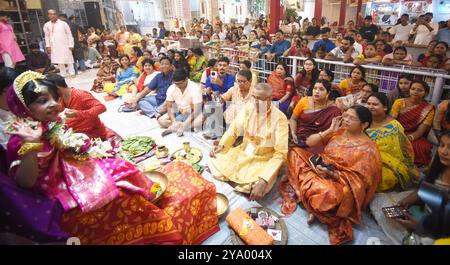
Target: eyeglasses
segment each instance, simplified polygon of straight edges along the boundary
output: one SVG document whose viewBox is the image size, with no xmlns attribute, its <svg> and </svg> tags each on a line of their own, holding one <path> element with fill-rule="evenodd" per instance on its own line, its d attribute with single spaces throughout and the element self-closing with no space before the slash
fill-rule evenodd
<svg viewBox="0 0 450 265">
<path fill-rule="evenodd" d="M 305 63 L 302 65 L 309 66 L 314 66 L 314 64 L 312 63 Z"/>
</svg>

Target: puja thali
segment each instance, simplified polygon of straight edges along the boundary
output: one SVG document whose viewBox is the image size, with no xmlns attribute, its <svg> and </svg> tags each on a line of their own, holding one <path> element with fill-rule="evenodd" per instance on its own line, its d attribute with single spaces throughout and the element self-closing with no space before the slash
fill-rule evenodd
<svg viewBox="0 0 450 265">
<path fill-rule="evenodd" d="M 268 208 L 262 207 L 253 207 L 244 211 L 250 216 L 254 219 L 255 215 L 259 217 L 264 214 L 268 217 L 273 218 L 274 224 L 272 228 L 262 227 L 268 234 L 274 238 L 274 245 L 286 245 L 288 238 L 288 231 L 285 222 L 281 217 L 281 216 L 274 211 Z M 245 243 L 233 229 L 230 229 L 230 234 L 233 245 L 245 245 Z"/>
<path fill-rule="evenodd" d="M 170 156 L 170 160 L 176 160 L 187 161 L 191 163 L 197 163 L 201 161 L 203 157 L 203 155 L 200 149 L 193 147 L 191 147 L 189 142 L 185 142 L 183 143 L 184 147 L 176 151 Z"/>
<path fill-rule="evenodd" d="M 217 193 L 216 198 L 217 207 L 217 211 L 219 218 L 223 216 L 227 211 L 229 206 L 229 201 L 227 197 L 223 194 L 221 193 Z"/>
</svg>

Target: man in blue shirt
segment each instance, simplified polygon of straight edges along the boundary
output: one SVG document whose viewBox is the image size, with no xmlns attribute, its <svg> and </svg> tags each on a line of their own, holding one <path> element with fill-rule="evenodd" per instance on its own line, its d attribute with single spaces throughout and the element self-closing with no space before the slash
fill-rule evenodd
<svg viewBox="0 0 450 265">
<path fill-rule="evenodd" d="M 171 61 L 168 57 L 163 57 L 160 61 L 160 73 L 154 77 L 154 78 L 147 87 L 146 87 L 139 93 L 138 93 L 133 101 L 135 107 L 134 101 L 138 103 L 139 107 L 144 114 L 151 118 L 159 118 L 164 110 L 163 104 L 166 99 L 167 90 L 172 83 L 173 73 L 173 69 Z M 151 94 L 150 92 L 155 92 Z"/>
<path fill-rule="evenodd" d="M 266 57 L 267 61 L 271 61 L 276 57 L 282 56 L 283 53 L 291 46 L 290 42 L 284 39 L 284 35 L 283 31 L 279 30 L 277 30 L 275 34 L 275 40 L 272 45 L 272 46 L 266 54 Z"/>
<path fill-rule="evenodd" d="M 164 39 L 165 37 L 166 30 L 164 24 L 164 22 L 160 22 L 159 21 L 158 26 L 160 29 L 158 39 Z"/>
<path fill-rule="evenodd" d="M 214 72 L 206 79 L 205 86 L 206 90 L 206 94 L 210 96 L 215 92 L 221 94 L 223 94 L 228 91 L 228 89 L 234 86 L 235 80 L 235 75 L 228 74 L 229 66 L 229 59 L 226 57 L 221 57 L 217 62 L 217 66 L 218 72 L 214 74 Z"/>
<path fill-rule="evenodd" d="M 312 52 L 314 54 L 316 53 L 320 46 L 324 46 L 326 50 L 327 54 L 328 53 L 336 47 L 335 43 L 329 40 L 329 35 L 331 31 L 331 29 L 327 27 L 326 27 L 322 29 L 321 34 L 322 39 L 316 42 L 313 47 Z"/>
<path fill-rule="evenodd" d="M 439 30 L 436 36 L 436 40 L 446 42 L 449 46 L 450 44 L 450 19 L 448 19 L 447 22 L 447 27 L 443 28 L 444 29 Z"/>
</svg>

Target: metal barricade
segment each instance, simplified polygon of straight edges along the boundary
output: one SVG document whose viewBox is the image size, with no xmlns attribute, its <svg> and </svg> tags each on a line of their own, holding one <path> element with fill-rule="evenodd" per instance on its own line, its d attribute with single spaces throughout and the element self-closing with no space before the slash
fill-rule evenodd
<svg viewBox="0 0 450 265">
<path fill-rule="evenodd" d="M 378 64 L 368 64 L 362 66 L 366 71 L 366 76 L 365 78 L 367 82 L 377 84 L 381 92 L 387 93 L 397 88 L 398 77 L 402 74 L 409 74 L 415 79 L 423 80 L 428 83 L 431 89 L 430 93 L 427 99 L 436 106 L 441 100 L 449 98 L 450 84 L 450 76 L 444 70 L 414 67 L 400 65 L 389 67 Z M 277 57 L 272 61 L 266 61 L 264 54 L 258 57 L 247 54 L 243 51 L 227 48 L 222 48 L 216 52 L 210 54 L 212 58 L 218 58 L 224 56 L 230 59 L 231 72 L 235 73 L 239 68 L 239 62 L 244 58 L 251 59 L 253 69 L 258 75 L 258 82 L 266 82 L 268 77 L 275 69 L 277 63 L 281 61 L 287 65 L 288 71 L 294 79 L 298 72 L 302 70 L 303 62 L 308 58 L 291 56 L 287 57 Z M 349 77 L 351 69 L 356 65 L 353 64 L 319 59 L 315 59 L 319 69 L 330 69 L 334 74 L 334 83 L 338 84 L 344 79 Z"/>
</svg>

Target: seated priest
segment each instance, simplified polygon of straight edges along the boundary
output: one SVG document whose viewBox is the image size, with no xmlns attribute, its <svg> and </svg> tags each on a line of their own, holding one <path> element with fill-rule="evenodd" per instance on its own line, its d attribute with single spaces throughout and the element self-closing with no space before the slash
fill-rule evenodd
<svg viewBox="0 0 450 265">
<path fill-rule="evenodd" d="M 280 168 L 286 161 L 288 149 L 288 122 L 286 116 L 276 107 L 272 105 L 272 87 L 268 84 L 260 83 L 251 91 L 254 102 L 247 103 L 238 114 L 219 142 L 212 151 L 208 165 L 212 174 L 218 179 L 235 183 L 235 190 L 241 192 L 250 194 L 250 200 L 258 200 L 268 193 L 276 181 Z M 241 135 L 243 138 L 241 144 L 234 146 L 236 141 Z"/>
</svg>

